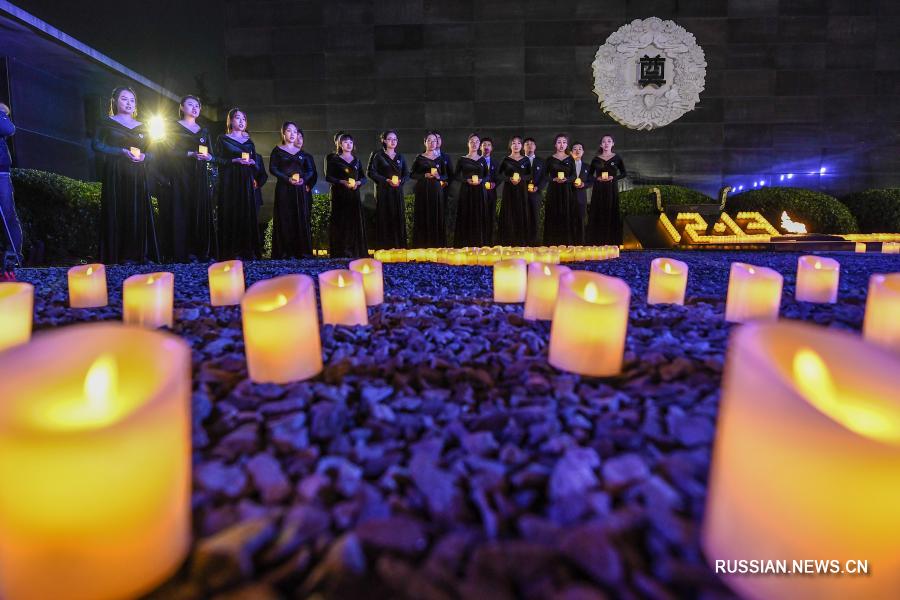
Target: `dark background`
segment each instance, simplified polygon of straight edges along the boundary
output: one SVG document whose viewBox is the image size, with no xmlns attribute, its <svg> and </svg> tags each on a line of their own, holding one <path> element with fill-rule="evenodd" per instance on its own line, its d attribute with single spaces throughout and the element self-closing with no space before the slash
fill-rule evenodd
<svg viewBox="0 0 900 600">
<path fill-rule="evenodd" d="M 539 155 L 550 154 L 553 135 L 560 130 L 585 143 L 588 155 L 597 149 L 602 133 L 612 133 L 627 166 L 643 180 L 678 183 L 713 193 L 721 184 L 746 185 L 759 180 L 776 185 L 781 174 L 796 173 L 790 184 L 839 192 L 900 183 L 900 70 L 900 2 L 889 0 L 655 0 L 638 1 L 547 0 L 341 0 L 267 1 L 233 0 L 225 3 L 226 101 L 246 109 L 257 145 L 267 154 L 284 119 L 296 120 L 306 132 L 306 147 L 320 159 L 331 148 L 334 131 L 344 128 L 355 135 L 363 158 L 375 147 L 378 130 L 389 127 L 399 129 L 402 153 L 418 153 L 425 128 L 439 128 L 444 133 L 444 151 L 461 155 L 470 129 L 494 137 L 503 152 L 509 134 L 520 133 L 537 137 Z M 624 129 L 602 113 L 593 89 L 592 63 L 596 50 L 617 28 L 633 19 L 655 16 L 674 20 L 696 36 L 707 57 L 706 87 L 695 110 L 668 126 L 648 133 Z"/>
</svg>

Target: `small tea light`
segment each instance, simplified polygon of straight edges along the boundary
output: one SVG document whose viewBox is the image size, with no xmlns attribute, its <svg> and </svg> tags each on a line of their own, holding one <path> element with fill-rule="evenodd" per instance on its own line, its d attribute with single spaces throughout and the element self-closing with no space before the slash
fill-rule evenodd
<svg viewBox="0 0 900 600">
<path fill-rule="evenodd" d="M 134 275 L 123 281 L 123 323 L 139 325 L 150 328 L 155 328 L 164 326 L 173 327 L 174 281 L 174 274 L 169 272 L 159 272 L 155 273 Z"/>
<path fill-rule="evenodd" d="M 361 273 L 349 270 L 332 270 L 318 274 L 323 320 L 323 324 L 346 325 L 368 325 L 366 298 Z"/>
<path fill-rule="evenodd" d="M 493 268 L 493 280 L 494 302 L 501 303 L 517 303 L 526 301 L 527 278 L 527 266 L 525 260 L 517 258 L 494 261 Z"/>
<path fill-rule="evenodd" d="M 574 180 L 574 184 L 577 188 L 578 187 L 582 186 L 582 180 L 580 177 L 576 177 L 576 179 Z"/>
<path fill-rule="evenodd" d="M 349 270 L 359 273 L 362 277 L 367 306 L 375 306 L 383 303 L 384 299 L 383 269 L 382 263 L 377 260 L 369 259 L 360 259 L 349 262 Z"/>
<path fill-rule="evenodd" d="M 657 304 L 666 303 L 683 305 L 684 301 L 688 274 L 688 265 L 684 262 L 669 258 L 656 258 L 651 263 L 647 300 L 647 304 Z"/>
<path fill-rule="evenodd" d="M 557 179 L 565 179 L 565 173 L 561 171 L 557 172 Z"/>
<path fill-rule="evenodd" d="M 33 318 L 33 302 L 34 290 L 32 285 L 24 282 L 1 282 L 0 287 L 0 351 L 29 341 L 31 337 Z"/>
<path fill-rule="evenodd" d="M 734 330 L 727 351 L 701 540 L 709 564 L 750 558 L 786 560 L 789 570 L 795 561 L 834 560 L 843 568 L 848 561 L 867 560 L 868 575 L 791 576 L 777 573 L 727 574 L 722 577 L 743 598 L 894 598 L 900 588 L 900 419 L 897 386 L 900 358 L 850 333 L 786 319 L 777 323 L 751 323 Z"/>
<path fill-rule="evenodd" d="M 5 351 L 0 366 L 0 532 L 0 598 L 140 598 L 176 573 L 191 545 L 191 350 L 185 342 L 175 335 L 107 322 L 72 325 L 40 333 L 30 343 Z"/>
<path fill-rule="evenodd" d="M 863 336 L 868 341 L 896 351 L 900 352 L 900 272 L 890 274 L 875 274 L 870 277 L 863 326 Z"/>
<path fill-rule="evenodd" d="M 391 178 L 391 183 L 395 186 L 399 185 L 399 176 L 396 175 L 392 175 Z"/>
<path fill-rule="evenodd" d="M 571 271 L 560 276 L 558 294 L 552 320 L 549 348 L 549 363 L 559 369 L 584 375 L 600 377 L 616 375 L 621 371 L 629 310 L 630 289 L 623 280 L 586 271 Z"/>
<path fill-rule="evenodd" d="M 528 273 L 526 295 L 523 315 L 525 319 L 534 320 L 552 320 L 557 298 L 560 276 L 571 271 L 570 267 L 533 262 L 528 265 Z"/>
<path fill-rule="evenodd" d="M 208 268 L 208 277 L 211 306 L 226 306 L 239 304 L 245 290 L 245 282 L 242 262 L 238 259 L 211 264 Z"/>
<path fill-rule="evenodd" d="M 527 187 L 528 192 L 536 192 L 536 187 L 533 183 L 529 183 Z"/>
<path fill-rule="evenodd" d="M 241 160 L 245 161 L 249 161 L 250 159 L 250 154 L 247 152 L 242 152 L 241 155 Z"/>
<path fill-rule="evenodd" d="M 140 148 L 136 147 L 130 147 L 129 150 L 130 154 L 135 158 L 140 158 L 141 152 Z"/>
<path fill-rule="evenodd" d="M 808 255 L 799 257 L 798 262 L 795 296 L 797 301 L 820 303 L 835 303 L 837 299 L 840 270 L 840 264 L 833 259 Z"/>
<path fill-rule="evenodd" d="M 291 274 L 257 282 L 249 288 L 241 301 L 242 323 L 248 370 L 251 379 L 256 382 L 283 383 L 305 380 L 318 374 L 323 368 L 318 318 L 313 280 L 305 275 Z"/>
<path fill-rule="evenodd" d="M 348 178 L 347 182 L 348 182 L 349 187 L 353 189 L 354 188 L 356 187 L 356 180 L 353 178 Z"/>
<path fill-rule="evenodd" d="M 864 253 L 868 250 L 867 249 L 866 243 L 860 242 L 856 242 L 855 245 L 855 252 L 858 253 Z"/>
<path fill-rule="evenodd" d="M 199 145 L 198 148 L 198 154 L 204 156 L 208 155 L 208 147 L 204 145 Z"/>
<path fill-rule="evenodd" d="M 900 254 L 900 242 L 882 242 L 882 254 Z"/>
<path fill-rule="evenodd" d="M 480 180 L 479 176 L 477 174 L 473 174 L 471 177 L 471 182 L 476 185 L 479 184 Z"/>
<path fill-rule="evenodd" d="M 432 167 L 430 170 L 431 175 L 433 176 L 437 176 L 438 174 L 438 170 L 436 167 Z"/>
<path fill-rule="evenodd" d="M 293 173 L 291 176 L 291 181 L 294 183 L 299 183 L 300 179 L 300 177 L 299 173 Z"/>
<path fill-rule="evenodd" d="M 519 183 L 521 178 L 519 172 L 514 172 L 511 179 L 514 183 L 518 184 Z"/>
<path fill-rule="evenodd" d="M 725 319 L 730 322 L 743 322 L 756 319 L 763 320 L 776 320 L 779 313 L 783 281 L 783 277 L 774 270 L 738 262 L 733 262 L 731 266 L 727 295 Z"/>
<path fill-rule="evenodd" d="M 69 269 L 67 274 L 69 298 L 69 304 L 71 308 L 88 308 L 105 307 L 108 303 L 108 294 L 105 268 L 104 264 L 90 264 L 76 266 Z"/>
</svg>

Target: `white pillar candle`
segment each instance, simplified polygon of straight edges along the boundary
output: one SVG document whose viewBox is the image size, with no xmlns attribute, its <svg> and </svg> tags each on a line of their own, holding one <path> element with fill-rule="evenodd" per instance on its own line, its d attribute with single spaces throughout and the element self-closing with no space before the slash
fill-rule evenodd
<svg viewBox="0 0 900 600">
<path fill-rule="evenodd" d="M 890 274 L 875 274 L 870 277 L 865 312 L 863 328 L 863 335 L 868 341 L 900 352 L 900 272 Z"/>
<path fill-rule="evenodd" d="M 169 272 L 152 273 L 135 275 L 128 278 L 123 282 L 123 321 L 127 324 L 135 324 L 150 328 L 155 328 L 163 326 L 173 327 L 174 281 L 174 274 Z"/>
<path fill-rule="evenodd" d="M 683 305 L 684 301 L 689 268 L 686 263 L 674 259 L 661 257 L 653 260 L 650 266 L 650 275 L 648 289 L 647 304 L 653 304 L 666 303 Z"/>
<path fill-rule="evenodd" d="M 190 547 L 191 383 L 191 350 L 181 338 L 168 334 L 109 322 L 68 326 L 37 335 L 31 343 L 7 351 L 0 362 L 0 526 L 0 597 L 12 599 L 104 599 L 141 597 L 176 572 Z"/>
<path fill-rule="evenodd" d="M 727 295 L 725 319 L 730 322 L 744 322 L 750 320 L 776 320 L 779 313 L 783 281 L 783 277 L 773 269 L 735 262 L 731 264 Z"/>
<path fill-rule="evenodd" d="M 549 350 L 549 363 L 560 369 L 590 376 L 611 376 L 619 373 L 622 365 L 630 299 L 630 289 L 623 280 L 585 271 L 573 271 L 559 276 L 559 289 L 551 327 Z"/>
<path fill-rule="evenodd" d="M 315 291 L 313 280 L 305 275 L 293 274 L 260 281 L 251 286 L 241 300 L 242 322 L 249 376 L 254 382 L 286 383 L 308 379 L 321 372 L 323 365 Z"/>
<path fill-rule="evenodd" d="M 319 274 L 318 278 L 323 318 L 323 324 L 348 325 L 368 325 L 366 298 L 361 274 L 350 270 L 331 270 Z"/>
<path fill-rule="evenodd" d="M 229 261 L 214 263 L 208 267 L 208 277 L 211 306 L 226 306 L 239 304 L 245 291 L 245 282 L 242 262 L 238 260 L 229 260 Z"/>
<path fill-rule="evenodd" d="M 900 242 L 882 242 L 882 253 L 887 254 L 900 254 Z"/>
<path fill-rule="evenodd" d="M 526 298 L 527 278 L 527 265 L 523 259 L 514 258 L 496 261 L 493 266 L 493 281 L 494 301 L 498 303 L 515 303 L 524 302 Z"/>
<path fill-rule="evenodd" d="M 855 252 L 858 253 L 865 253 L 867 250 L 866 243 L 860 242 L 856 242 L 855 245 Z"/>
<path fill-rule="evenodd" d="M 702 535 L 703 549 L 711 565 L 744 559 L 785 560 L 788 569 L 794 569 L 794 561 L 836 560 L 843 569 L 847 561 L 866 560 L 870 574 L 861 576 L 794 576 L 774 574 L 724 575 L 725 580 L 740 596 L 757 599 L 842 598 L 895 598 L 900 587 L 900 408 L 897 393 L 900 358 L 849 333 L 799 322 L 751 323 L 733 331 L 726 361 Z"/>
<path fill-rule="evenodd" d="M 104 264 L 89 264 L 72 267 L 68 270 L 67 276 L 70 308 L 86 308 L 105 307 L 108 303 L 108 294 L 105 268 Z"/>
<path fill-rule="evenodd" d="M 21 344 L 28 342 L 31 336 L 33 319 L 33 285 L 22 282 L 2 282 L 0 286 L 0 351 Z"/>
<path fill-rule="evenodd" d="M 559 288 L 559 276 L 572 270 L 568 267 L 560 265 L 551 265 L 537 262 L 533 262 L 528 265 L 528 273 L 526 295 L 523 317 L 527 319 L 534 320 L 552 320 Z"/>
<path fill-rule="evenodd" d="M 840 270 L 840 264 L 834 259 L 808 255 L 799 257 L 798 262 L 795 295 L 797 301 L 820 303 L 835 303 L 837 299 Z"/>
<path fill-rule="evenodd" d="M 366 305 L 373 306 L 383 303 L 384 299 L 383 269 L 381 262 L 371 259 L 360 259 L 349 262 L 349 270 L 359 273 L 362 277 L 364 290 L 366 298 Z"/>
</svg>

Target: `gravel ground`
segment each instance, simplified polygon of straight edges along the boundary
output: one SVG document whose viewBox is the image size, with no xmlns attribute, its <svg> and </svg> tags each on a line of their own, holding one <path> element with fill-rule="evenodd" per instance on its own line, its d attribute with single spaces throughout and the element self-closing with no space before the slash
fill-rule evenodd
<svg viewBox="0 0 900 600">
<path fill-rule="evenodd" d="M 785 277 L 782 317 L 859 331 L 870 273 L 900 271 L 900 256 L 835 254 L 842 265 L 839 305 L 814 305 L 793 301 L 797 254 L 668 252 L 691 266 L 685 306 L 648 306 L 645 301 L 649 264 L 658 252 L 631 252 L 616 260 L 569 265 L 624 278 L 633 290 L 623 374 L 617 378 L 595 379 L 559 372 L 547 364 L 548 323 L 524 321 L 521 306 L 491 303 L 491 268 L 406 264 L 385 264 L 386 303 L 370 310 L 370 327 L 323 327 L 324 372 L 312 381 L 282 386 L 253 384 L 247 380 L 238 307 L 209 308 L 205 265 L 108 267 L 111 306 L 103 309 L 67 309 L 65 269 L 23 269 L 18 279 L 36 284 L 35 330 L 76 322 L 120 319 L 122 279 L 135 273 L 169 269 L 176 274 L 174 331 L 193 347 L 194 546 L 181 571 L 152 598 L 497 598 L 553 598 L 557 599 L 730 597 L 701 557 L 699 538 L 726 341 L 731 327 L 722 320 L 730 261 L 737 260 L 778 269 Z M 345 265 L 346 260 L 261 261 L 244 265 L 248 283 L 289 272 L 316 273 Z"/>
</svg>

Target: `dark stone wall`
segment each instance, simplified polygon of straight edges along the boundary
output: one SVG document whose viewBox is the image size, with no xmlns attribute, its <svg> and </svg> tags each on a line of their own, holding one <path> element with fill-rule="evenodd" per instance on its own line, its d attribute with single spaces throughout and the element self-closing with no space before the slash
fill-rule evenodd
<svg viewBox="0 0 900 600">
<path fill-rule="evenodd" d="M 537 138 L 539 155 L 549 155 L 554 133 L 563 130 L 595 151 L 602 133 L 611 132 L 628 167 L 643 178 L 674 182 L 712 193 L 722 184 L 746 185 L 761 179 L 774 186 L 782 174 L 795 173 L 790 184 L 841 193 L 873 186 L 900 185 L 900 34 L 900 3 L 893 0 L 637 0 L 613 2 L 594 0 L 318 0 L 284 1 L 232 0 L 227 3 L 225 43 L 228 60 L 228 100 L 246 109 L 254 136 L 265 155 L 277 141 L 281 120 L 297 120 L 306 132 L 307 149 L 321 161 L 337 129 L 353 132 L 364 158 L 375 147 L 378 130 L 389 127 L 399 129 L 402 153 L 416 154 L 426 127 L 443 130 L 445 152 L 463 154 L 470 129 L 495 138 L 502 150 L 509 135 L 520 132 Z M 594 94 L 591 64 L 597 49 L 614 30 L 633 19 L 655 16 L 674 20 L 696 36 L 708 62 L 706 87 L 695 110 L 668 126 L 648 133 L 622 128 L 602 112 Z"/>
</svg>

